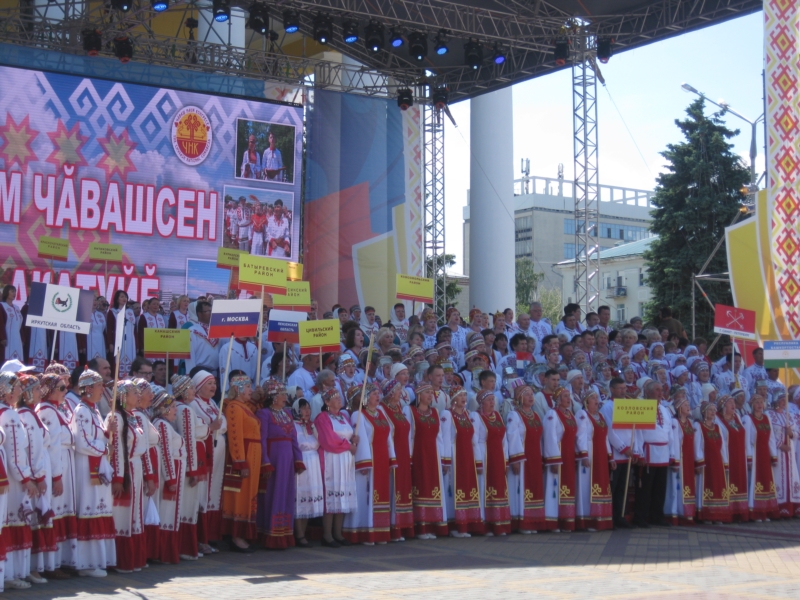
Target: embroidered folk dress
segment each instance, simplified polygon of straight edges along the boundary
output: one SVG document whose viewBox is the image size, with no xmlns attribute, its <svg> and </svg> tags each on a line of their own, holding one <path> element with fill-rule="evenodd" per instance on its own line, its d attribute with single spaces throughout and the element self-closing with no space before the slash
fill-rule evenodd
<svg viewBox="0 0 800 600">
<path fill-rule="evenodd" d="M 180 505 L 185 483 L 185 450 L 183 438 L 173 424 L 160 417 L 152 422 L 159 436 L 156 467 L 158 471 L 159 489 L 153 496 L 159 515 L 159 550 L 156 559 L 164 563 L 177 564 L 180 560 Z M 174 491 L 169 490 L 174 486 Z"/>
<path fill-rule="evenodd" d="M 296 474 L 296 492 L 295 519 L 306 519 L 320 517 L 324 512 L 324 491 L 320 464 L 319 447 L 320 447 L 315 428 L 311 423 L 306 424 L 296 421 L 295 426 L 299 447 L 302 453 L 302 460 L 307 470 Z"/>
<path fill-rule="evenodd" d="M 717 413 L 717 420 L 723 440 L 728 449 L 728 479 L 729 501 L 733 521 L 744 522 L 749 521 L 748 492 L 748 475 L 746 445 L 746 431 L 738 415 L 734 412 L 732 421 L 726 421 L 721 413 Z"/>
<path fill-rule="evenodd" d="M 779 511 L 773 474 L 773 467 L 778 461 L 778 450 L 770 420 L 769 413 L 764 412 L 759 419 L 753 413 L 742 418 L 746 433 L 746 447 L 748 467 L 748 503 L 751 520 L 759 520 L 779 518 Z"/>
<path fill-rule="evenodd" d="M 352 419 L 354 429 L 358 430 L 359 440 L 355 454 L 356 484 L 358 509 L 349 513 L 345 516 L 343 528 L 344 536 L 352 543 L 367 543 L 386 542 L 390 541 L 391 515 L 391 502 L 390 489 L 391 472 L 396 466 L 396 461 L 390 423 L 384 413 L 377 409 L 374 415 L 367 408 L 354 412 Z"/>
<path fill-rule="evenodd" d="M 545 474 L 545 515 L 548 522 L 557 523 L 556 528 L 571 531 L 575 530 L 576 502 L 576 449 L 577 423 L 571 410 L 558 408 L 548 411 L 544 423 L 544 463 L 548 469 Z M 549 467 L 557 464 L 559 468 L 557 473 L 550 472 Z"/>
<path fill-rule="evenodd" d="M 485 531 L 481 514 L 477 470 L 475 458 L 474 443 L 475 430 L 468 411 L 460 413 L 452 409 L 442 412 L 443 439 L 444 451 L 443 464 L 450 464 L 450 470 L 444 477 L 446 490 L 447 510 L 450 531 L 456 531 L 460 533 L 484 533 Z"/>
<path fill-rule="evenodd" d="M 726 473 L 728 462 L 727 446 L 723 443 L 723 439 L 719 427 L 716 423 L 710 428 L 702 422 L 696 422 L 694 426 L 695 430 L 695 465 L 704 467 L 697 477 L 697 503 L 698 507 L 697 514 L 699 519 L 727 523 L 731 522 L 731 513 L 728 499 L 729 495 Z"/>
<path fill-rule="evenodd" d="M 24 318 L 21 312 L 15 305 L 4 302 L 0 302 L 3 309 L 0 313 L 0 341 L 7 342 L 3 348 L 4 354 L 4 362 L 9 360 L 16 359 L 25 364 L 25 360 L 21 332 L 22 326 L 24 322 Z"/>
<path fill-rule="evenodd" d="M 768 412 L 777 446 L 785 444 L 789 445 L 788 451 L 777 449 L 778 461 L 773 467 L 773 474 L 781 518 L 790 518 L 794 516 L 800 516 L 800 478 L 795 453 L 795 447 L 797 443 L 798 429 L 790 422 L 795 438 L 787 437 L 787 422 L 786 411 L 777 411 L 773 410 Z"/>
<path fill-rule="evenodd" d="M 595 417 L 585 410 L 577 415 L 578 430 L 577 441 L 578 450 L 576 504 L 577 528 L 601 530 L 612 529 L 612 503 L 610 483 L 609 461 L 614 457 L 607 434 L 608 427 L 603 416 L 598 413 Z M 590 459 L 590 467 L 583 466 L 579 461 L 586 457 Z"/>
<path fill-rule="evenodd" d="M 392 428 L 392 436 L 397 466 L 391 472 L 391 539 L 397 539 L 414 536 L 414 519 L 412 493 L 411 450 L 412 444 L 410 436 L 411 425 L 401 403 L 395 407 L 385 404 L 380 407 L 387 416 Z"/>
<path fill-rule="evenodd" d="M 218 406 L 213 400 L 196 397 L 192 403 L 193 408 L 200 419 L 207 428 L 207 433 L 206 437 L 198 436 L 198 440 L 203 440 L 206 456 L 206 476 L 197 486 L 200 490 L 200 515 L 198 519 L 198 542 L 207 544 L 210 540 L 221 540 L 222 513 L 221 508 L 223 477 L 225 469 L 226 445 L 225 434 L 227 430 L 227 423 L 224 416 L 221 416 Z M 219 418 L 223 421 L 221 427 L 215 432 L 210 430 L 210 425 Z"/>
<path fill-rule="evenodd" d="M 176 429 L 183 439 L 184 447 L 186 453 L 184 475 L 184 486 L 179 500 L 180 536 L 180 554 L 194 557 L 198 556 L 198 523 L 201 492 L 207 495 L 207 487 L 201 489 L 200 480 L 206 477 L 206 457 L 205 444 L 202 440 L 208 435 L 208 427 L 199 417 L 191 404 L 176 400 L 177 411 L 176 418 Z M 198 483 L 194 486 L 190 485 L 190 478 L 196 478 Z"/>
<path fill-rule="evenodd" d="M 670 442 L 670 467 L 675 467 L 679 469 L 669 468 L 664 513 L 666 518 L 674 525 L 693 525 L 696 511 L 695 445 L 695 430 L 690 418 L 684 424 L 676 417 L 672 422 L 672 436 Z"/>
<path fill-rule="evenodd" d="M 227 439 L 228 452 L 224 479 L 222 505 L 223 530 L 224 534 L 254 542 L 258 537 L 256 519 L 258 503 L 259 482 L 262 464 L 261 422 L 248 404 L 240 400 L 227 400 L 223 409 L 228 426 Z M 240 472 L 245 469 L 249 470 L 249 477 L 243 477 Z"/>
<path fill-rule="evenodd" d="M 355 464 L 353 456 L 350 452 L 350 440 L 355 433 L 346 414 L 341 410 L 336 416 L 327 411 L 322 411 L 316 418 L 314 422 L 318 433 L 320 461 L 324 488 L 326 514 L 345 514 L 357 509 Z"/>
<path fill-rule="evenodd" d="M 544 482 L 542 448 L 543 444 L 543 426 L 538 414 L 532 410 L 529 416 L 519 409 L 509 412 L 507 420 L 507 432 L 510 458 L 509 463 L 520 463 L 520 472 L 517 476 L 509 469 L 508 480 L 512 530 L 537 531 L 556 528 L 556 524 L 545 520 L 544 499 Z M 517 449 L 522 450 L 521 459 Z"/>
<path fill-rule="evenodd" d="M 448 535 L 446 504 L 443 492 L 442 462 L 443 440 L 438 412 L 432 406 L 427 414 L 421 414 L 417 407 L 408 406 L 402 409 L 411 424 L 410 441 L 409 445 L 412 450 L 412 500 L 416 535 Z"/>
<path fill-rule="evenodd" d="M 490 532 L 496 535 L 504 535 L 511 532 L 511 520 L 506 473 L 508 462 L 508 445 L 506 437 L 506 429 L 500 412 L 494 411 L 489 417 L 479 411 L 471 413 L 471 420 L 475 429 L 473 440 L 476 464 L 479 470 L 478 475 L 479 497 L 486 532 Z"/>
</svg>

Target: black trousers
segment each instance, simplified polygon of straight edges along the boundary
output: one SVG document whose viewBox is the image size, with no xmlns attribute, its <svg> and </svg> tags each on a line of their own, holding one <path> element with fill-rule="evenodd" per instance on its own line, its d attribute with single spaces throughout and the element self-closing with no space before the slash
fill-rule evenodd
<svg viewBox="0 0 800 600">
<path fill-rule="evenodd" d="M 634 523 L 660 523 L 664 517 L 664 504 L 666 496 L 668 470 L 668 466 L 656 467 L 644 465 L 637 468 L 637 480 L 635 496 Z"/>
<path fill-rule="evenodd" d="M 611 471 L 610 483 L 611 487 L 612 501 L 613 519 L 615 522 L 625 518 L 622 513 L 623 503 L 627 491 L 625 486 L 628 469 L 628 462 L 624 463 L 618 462 L 615 470 Z M 633 480 L 636 467 L 632 466 L 631 480 Z"/>
</svg>

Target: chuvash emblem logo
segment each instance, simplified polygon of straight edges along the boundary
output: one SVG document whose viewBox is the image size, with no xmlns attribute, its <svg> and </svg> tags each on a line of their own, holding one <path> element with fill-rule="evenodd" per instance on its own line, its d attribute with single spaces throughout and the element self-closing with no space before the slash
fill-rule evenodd
<svg viewBox="0 0 800 600">
<path fill-rule="evenodd" d="M 181 109 L 172 120 L 172 145 L 177 156 L 185 165 L 196 166 L 203 162 L 209 154 L 212 145 L 213 135 L 210 119 L 199 107 L 188 106 Z"/>
</svg>

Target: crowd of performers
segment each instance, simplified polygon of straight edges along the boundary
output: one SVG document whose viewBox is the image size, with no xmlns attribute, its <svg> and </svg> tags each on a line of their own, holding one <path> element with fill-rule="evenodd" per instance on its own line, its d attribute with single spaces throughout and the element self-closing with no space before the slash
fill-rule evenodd
<svg viewBox="0 0 800 600">
<path fill-rule="evenodd" d="M 751 367 L 726 343 L 715 362 L 706 357 L 706 340 L 687 341 L 681 324 L 665 310 L 658 327 L 644 327 L 638 318 L 613 330 L 606 306 L 581 323 L 578 307 L 569 304 L 554 332 L 537 303 L 521 315 L 498 313 L 491 328 L 488 315 L 473 310 L 466 324 L 456 309 L 448 309 L 442 328 L 429 308 L 408 320 L 400 303 L 383 326 L 372 307 L 333 307 L 342 322 L 342 352 L 299 356 L 296 348 L 265 344 L 262 358 L 252 340 L 236 340 L 229 375 L 223 374 L 228 346 L 193 340 L 192 357 L 167 384 L 165 366 L 136 357 L 114 382 L 111 362 L 98 356 L 72 370 L 54 361 L 43 370 L 8 355 L 10 337 L 6 320 L 6 362 L 0 374 L 0 510 L 5 516 L 1 535 L 5 586 L 17 588 L 73 575 L 104 576 L 108 567 L 127 574 L 148 567 L 148 562 L 177 563 L 217 552 L 219 540 L 233 553 L 309 545 L 315 537 L 329 548 L 451 536 L 502 536 L 507 534 L 756 521 L 800 516 L 797 433 L 800 429 L 800 387 L 785 388 L 763 364 L 763 351 L 755 350 Z M 634 432 L 613 427 L 613 402 L 626 397 L 658 400 L 656 428 Z M 191 328 L 204 329 L 211 306 L 203 300 L 191 305 Z M 255 367 L 264 358 L 260 381 Z"/>
</svg>

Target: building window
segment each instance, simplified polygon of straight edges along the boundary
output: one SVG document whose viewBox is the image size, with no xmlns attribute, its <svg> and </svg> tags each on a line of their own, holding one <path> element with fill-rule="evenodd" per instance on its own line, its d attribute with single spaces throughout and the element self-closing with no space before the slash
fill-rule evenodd
<svg viewBox="0 0 800 600">
<path fill-rule="evenodd" d="M 532 254 L 532 243 L 530 239 L 525 240 L 519 240 L 515 242 L 515 254 L 517 258 L 526 257 L 530 257 Z"/>
<path fill-rule="evenodd" d="M 575 235 L 575 219 L 568 219 L 564 219 L 563 233 L 566 235 Z"/>
<path fill-rule="evenodd" d="M 639 271 L 639 286 L 642 287 L 645 285 L 645 273 L 644 269 L 640 268 Z"/>
<path fill-rule="evenodd" d="M 532 223 L 532 216 L 524 216 L 522 217 L 517 217 L 515 220 L 515 229 L 517 232 L 524 231 L 531 231 Z"/>
<path fill-rule="evenodd" d="M 568 260 L 576 258 L 576 245 L 573 243 L 564 243 L 564 259 Z"/>
<path fill-rule="evenodd" d="M 617 304 L 617 320 L 620 324 L 624 324 L 626 321 L 626 315 L 625 304 Z"/>
<path fill-rule="evenodd" d="M 644 303 L 639 303 L 639 316 L 643 318 L 644 316 Z"/>
</svg>

